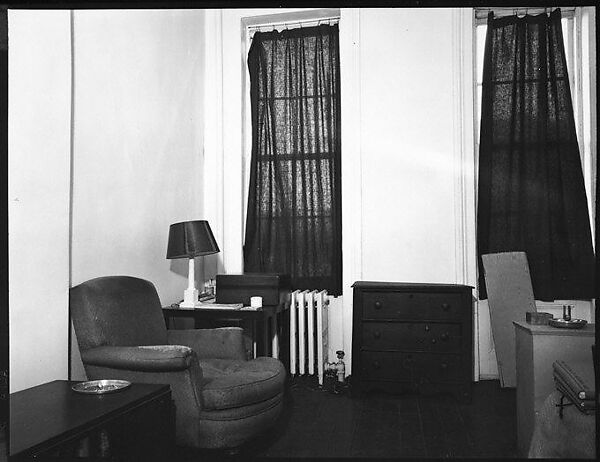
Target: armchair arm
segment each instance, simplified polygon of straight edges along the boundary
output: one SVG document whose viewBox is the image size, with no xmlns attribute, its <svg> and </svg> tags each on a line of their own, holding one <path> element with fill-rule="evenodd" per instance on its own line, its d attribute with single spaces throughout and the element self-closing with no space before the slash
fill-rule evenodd
<svg viewBox="0 0 600 462">
<path fill-rule="evenodd" d="M 194 351 L 188 347 L 180 345 L 157 345 L 155 346 L 105 346 L 88 349 L 81 352 L 82 362 L 87 365 L 146 372 L 158 372 L 179 371 L 188 369 L 192 363 L 194 356 Z"/>
<path fill-rule="evenodd" d="M 199 358 L 230 359 L 247 360 L 244 342 L 243 329 L 238 327 L 222 327 L 224 328 L 204 329 L 167 330 L 167 336 L 169 344 L 174 345 L 185 345 L 193 349 Z"/>
</svg>

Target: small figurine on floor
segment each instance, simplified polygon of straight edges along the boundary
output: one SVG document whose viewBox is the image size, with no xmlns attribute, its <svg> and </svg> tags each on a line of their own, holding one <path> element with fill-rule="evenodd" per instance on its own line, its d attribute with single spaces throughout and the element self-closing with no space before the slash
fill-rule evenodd
<svg viewBox="0 0 600 462">
<path fill-rule="evenodd" d="M 343 393 L 346 387 L 345 378 L 345 365 L 343 358 L 345 354 L 343 350 L 336 351 L 338 361 L 334 363 L 325 363 L 325 382 L 326 388 L 335 394 Z"/>
</svg>

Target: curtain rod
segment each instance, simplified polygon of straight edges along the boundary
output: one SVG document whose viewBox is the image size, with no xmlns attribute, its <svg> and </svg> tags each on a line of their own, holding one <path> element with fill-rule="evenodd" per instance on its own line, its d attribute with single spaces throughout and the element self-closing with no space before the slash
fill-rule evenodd
<svg viewBox="0 0 600 462">
<path fill-rule="evenodd" d="M 495 17 L 501 17 L 515 15 L 521 16 L 527 14 L 534 15 L 551 12 L 559 8 L 561 9 L 562 17 L 570 17 L 574 16 L 575 8 L 577 7 L 571 6 L 563 7 L 559 6 L 547 7 L 530 7 L 514 6 L 516 7 L 475 8 L 475 18 L 478 20 L 486 20 L 490 11 L 493 11 Z"/>
<path fill-rule="evenodd" d="M 247 27 L 248 31 L 252 33 L 259 31 L 269 31 L 281 28 L 289 28 L 294 26 L 301 27 L 309 27 L 313 25 L 328 24 L 335 24 L 339 22 L 341 16 L 332 16 L 328 17 L 316 18 L 302 20 L 284 21 L 274 22 L 256 25 L 251 25 Z"/>
</svg>

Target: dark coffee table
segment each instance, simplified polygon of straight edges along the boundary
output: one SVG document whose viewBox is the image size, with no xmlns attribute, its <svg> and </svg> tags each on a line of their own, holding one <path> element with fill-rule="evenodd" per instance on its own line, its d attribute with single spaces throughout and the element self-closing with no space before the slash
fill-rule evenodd
<svg viewBox="0 0 600 462">
<path fill-rule="evenodd" d="M 10 439 L 9 453 L 12 460 L 58 460 L 62 461 L 87 459 L 92 460 L 130 461 L 139 460 L 167 460 L 175 442 L 175 415 L 169 385 L 133 383 L 129 388 L 113 393 L 98 395 L 76 393 L 71 388 L 76 382 L 58 380 L 10 394 Z"/>
</svg>

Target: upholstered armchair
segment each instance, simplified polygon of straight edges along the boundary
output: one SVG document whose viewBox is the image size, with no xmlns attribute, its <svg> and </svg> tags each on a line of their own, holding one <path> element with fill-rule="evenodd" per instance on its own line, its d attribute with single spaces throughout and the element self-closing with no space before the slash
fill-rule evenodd
<svg viewBox="0 0 600 462">
<path fill-rule="evenodd" d="M 70 309 L 84 367 L 89 380 L 106 379 L 121 379 L 133 382 L 165 383 L 170 384 L 176 408 L 176 437 L 178 445 L 202 448 L 235 448 L 275 423 L 282 409 L 285 369 L 278 359 L 266 357 L 247 360 L 241 329 L 233 327 L 213 329 L 167 330 L 156 290 L 152 282 L 128 276 L 111 276 L 92 279 L 70 289 Z"/>
</svg>

